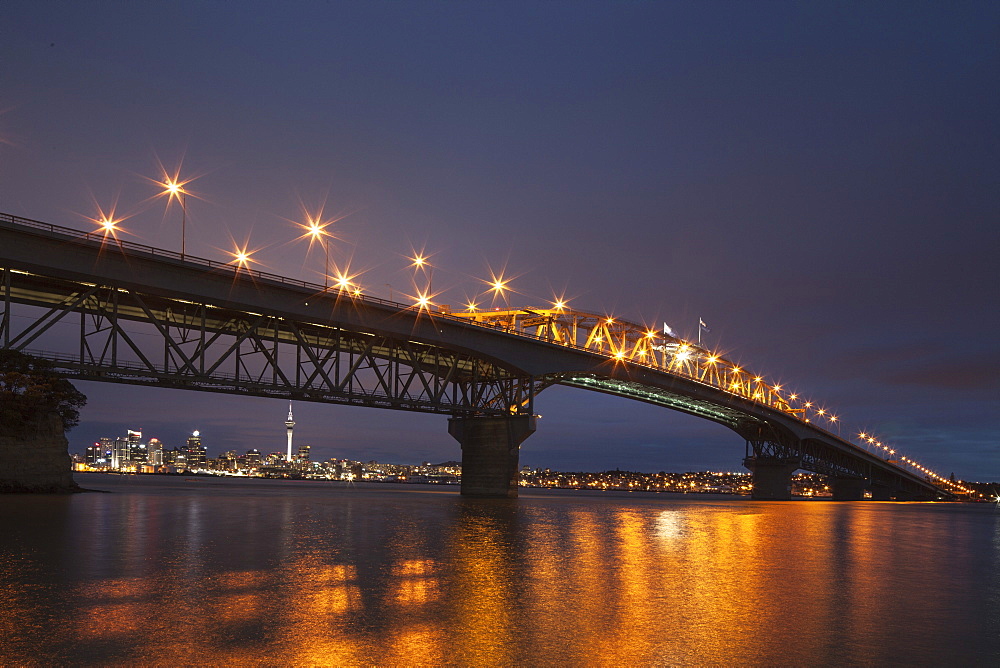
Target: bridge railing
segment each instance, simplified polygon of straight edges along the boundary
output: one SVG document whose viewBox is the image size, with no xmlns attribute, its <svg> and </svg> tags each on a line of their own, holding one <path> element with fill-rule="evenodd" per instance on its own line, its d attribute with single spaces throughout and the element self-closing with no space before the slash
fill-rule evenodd
<svg viewBox="0 0 1000 668">
<path fill-rule="evenodd" d="M 367 295 L 355 295 L 338 289 L 280 275 L 249 268 L 235 261 L 223 262 L 151 246 L 136 242 L 117 238 L 111 231 L 99 230 L 88 232 L 4 213 L 0 213 L 0 225 L 4 224 L 22 226 L 44 231 L 51 235 L 89 244 L 97 244 L 104 248 L 113 247 L 159 259 L 166 259 L 202 266 L 215 271 L 225 271 L 238 275 L 245 275 L 255 279 L 322 292 L 337 292 L 368 302 L 410 310 L 414 306 Z"/>
</svg>

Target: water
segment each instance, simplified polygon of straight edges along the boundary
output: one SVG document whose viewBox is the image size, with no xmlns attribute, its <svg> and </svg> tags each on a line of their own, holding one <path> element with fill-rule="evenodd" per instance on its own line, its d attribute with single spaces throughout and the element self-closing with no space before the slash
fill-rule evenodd
<svg viewBox="0 0 1000 668">
<path fill-rule="evenodd" d="M 255 480 L 119 476 L 77 474 L 81 485 L 115 493 L 65 496 L 9 496 L 0 498 L 0 665 L 617 665 L 996 665 L 1000 657 L 1000 510 L 991 505 L 803 502 L 767 503 L 728 498 L 528 491 L 515 501 L 462 499 L 455 488 Z"/>
</svg>

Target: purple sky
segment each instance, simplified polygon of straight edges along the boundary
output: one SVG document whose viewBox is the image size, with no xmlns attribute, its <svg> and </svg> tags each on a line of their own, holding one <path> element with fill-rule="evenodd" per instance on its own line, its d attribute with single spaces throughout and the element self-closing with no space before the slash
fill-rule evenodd
<svg viewBox="0 0 1000 668">
<path fill-rule="evenodd" d="M 699 316 L 712 328 L 706 339 L 753 369 L 827 405 L 851 427 L 871 431 L 941 474 L 1000 481 L 1000 277 L 1000 5 L 994 2 L 388 3 L 54 3 L 7 0 L 0 10 L 0 211 L 89 230 L 96 203 L 133 216 L 123 225 L 141 242 L 180 250 L 180 210 L 152 200 L 159 162 L 190 179 L 187 252 L 221 260 L 232 238 L 249 240 L 267 271 L 319 281 L 324 258 L 294 239 L 302 206 L 348 216 L 335 225 L 332 259 L 366 271 L 359 281 L 376 297 L 413 291 L 407 256 L 414 247 L 432 253 L 439 302 L 456 304 L 483 290 L 490 266 L 516 276 L 514 305 L 544 305 L 555 291 L 571 297 L 571 307 L 670 326 L 693 338 Z M 722 427 L 652 406 L 555 387 L 539 396 L 540 428 L 522 447 L 522 463 L 564 469 L 737 470 L 743 453 L 742 439 Z M 72 449 L 135 426 L 173 446 L 198 427 L 211 454 L 227 449 L 283 450 L 285 405 L 280 401 L 81 383 L 90 400 L 82 425 L 70 434 Z M 296 442 L 312 444 L 317 455 L 404 462 L 461 458 L 441 416 L 297 403 Z"/>
</svg>

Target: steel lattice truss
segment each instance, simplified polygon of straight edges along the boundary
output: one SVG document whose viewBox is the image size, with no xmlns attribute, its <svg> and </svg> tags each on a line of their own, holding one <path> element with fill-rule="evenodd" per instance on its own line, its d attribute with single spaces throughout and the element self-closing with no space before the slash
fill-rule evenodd
<svg viewBox="0 0 1000 668">
<path fill-rule="evenodd" d="M 768 383 L 764 378 L 750 373 L 739 365 L 695 344 L 637 324 L 610 317 L 563 308 L 540 309 L 525 308 L 513 310 L 452 312 L 448 315 L 566 346 L 581 348 L 606 355 L 616 360 L 643 365 L 706 383 L 724 391 L 806 419 L 806 407 L 792 407 L 796 398 L 784 393 L 781 386 Z"/>
<path fill-rule="evenodd" d="M 60 280 L 2 268 L 3 296 L 0 336 L 3 347 L 32 353 L 54 361 L 67 377 L 74 378 L 193 389 L 459 415 L 496 415 L 531 414 L 533 394 L 542 383 L 513 373 L 475 356 L 421 343 L 314 322 L 304 322 L 146 294 L 119 287 Z M 77 348 L 74 354 L 48 352 Z"/>
</svg>

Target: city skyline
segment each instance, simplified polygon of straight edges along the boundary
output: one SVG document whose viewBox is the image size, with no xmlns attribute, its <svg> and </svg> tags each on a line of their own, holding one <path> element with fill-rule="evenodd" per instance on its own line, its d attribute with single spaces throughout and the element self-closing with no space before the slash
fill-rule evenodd
<svg viewBox="0 0 1000 668">
<path fill-rule="evenodd" d="M 530 306 L 563 294 L 577 307 L 670 326 L 695 341 L 704 318 L 708 343 L 822 401 L 853 426 L 877 432 L 944 475 L 1000 480 L 996 366 L 997 288 L 991 265 L 998 247 L 997 134 L 996 49 L 985 27 L 998 10 L 974 3 L 950 10 L 930 4 L 889 3 L 843 15 L 831 7 L 650 6 L 432 7 L 390 13 L 359 5 L 313 8 L 315 28 L 283 20 L 275 9 L 234 16 L 195 6 L 177 14 L 154 8 L 68 7 L 57 20 L 29 3 L 12 3 L 1 11 L 22 28 L 0 49 L 18 66 L 0 75 L 5 97 L 0 105 L 0 210 L 83 229 L 116 206 L 125 238 L 225 261 L 235 244 L 253 251 L 257 268 L 316 282 L 360 269 L 366 293 L 387 298 L 438 290 L 440 303 L 461 303 L 497 270 L 511 279 L 513 306 Z M 576 470 L 736 468 L 743 453 L 743 440 L 724 428 L 654 407 L 554 386 L 538 396 L 539 430 L 522 445 L 521 462 Z M 180 421 L 194 417 L 201 428 L 265 451 L 284 450 L 280 401 L 78 383 L 91 400 L 69 439 L 74 450 L 129 414 L 168 444 L 192 429 Z M 362 460 L 444 461 L 461 457 L 440 416 L 297 402 L 296 440 Z M 320 213 L 331 236 L 312 246 L 299 226 Z M 157 197 L 164 177 L 184 184 L 184 199 Z M 266 45 L 252 38 L 254 25 L 269 18 L 276 25 Z M 247 52 L 277 69 L 246 67 Z"/>
</svg>

